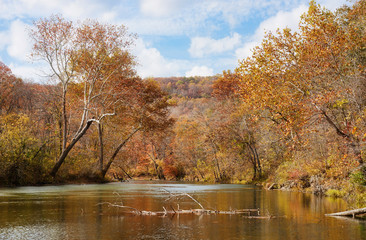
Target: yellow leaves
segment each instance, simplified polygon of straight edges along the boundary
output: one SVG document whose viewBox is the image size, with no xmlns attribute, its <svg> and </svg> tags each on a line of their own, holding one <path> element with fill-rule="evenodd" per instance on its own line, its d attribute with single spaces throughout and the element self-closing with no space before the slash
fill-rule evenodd
<svg viewBox="0 0 366 240">
<path fill-rule="evenodd" d="M 352 135 L 356 135 L 355 134 L 358 128 L 357 127 L 353 127 L 352 131 L 351 132 Z"/>
<path fill-rule="evenodd" d="M 344 108 L 346 104 L 347 105 L 349 103 L 348 99 L 340 99 L 342 100 L 338 100 L 333 104 L 333 108 Z"/>
<path fill-rule="evenodd" d="M 10 161 L 25 154 L 28 148 L 37 143 L 37 139 L 33 135 L 31 131 L 32 129 L 32 123 L 29 118 L 29 117 L 23 114 L 9 114 L 9 115 L 0 116 L 0 156 Z"/>
<path fill-rule="evenodd" d="M 358 59 L 354 58 L 354 50 L 362 48 L 363 44 L 355 48 L 354 39 L 361 39 L 361 37 L 356 38 L 348 33 L 350 27 L 345 25 L 336 14 L 321 7 L 312 0 L 308 12 L 302 16 L 300 24 L 300 31 L 292 34 L 290 28 L 274 33 L 267 33 L 260 46 L 254 47 L 252 56 L 241 61 L 234 74 L 239 80 L 240 96 L 253 115 L 266 115 L 270 112 L 270 117 L 283 132 L 284 136 L 299 136 L 304 129 L 319 112 L 320 108 L 331 113 L 331 120 L 336 124 L 329 127 L 340 126 L 338 130 L 348 134 L 357 139 L 361 129 L 365 129 L 362 110 L 357 108 L 361 103 L 355 103 L 360 96 L 354 94 L 361 91 L 355 88 L 358 84 L 356 75 L 364 71 L 364 64 L 357 65 Z"/>
</svg>

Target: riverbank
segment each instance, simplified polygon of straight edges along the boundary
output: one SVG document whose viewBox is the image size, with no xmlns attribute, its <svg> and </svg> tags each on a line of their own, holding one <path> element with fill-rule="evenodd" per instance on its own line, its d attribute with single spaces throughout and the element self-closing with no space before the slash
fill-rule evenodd
<svg viewBox="0 0 366 240">
<path fill-rule="evenodd" d="M 331 184 L 323 179 L 313 176 L 308 183 L 304 184 L 302 181 L 290 180 L 280 184 L 273 182 L 264 181 L 262 184 L 263 188 L 270 190 L 293 191 L 297 191 L 305 193 L 309 193 L 314 194 L 320 196 L 325 196 L 333 198 L 340 198 L 345 199 L 351 208 L 362 208 L 366 207 L 366 186 L 358 184 L 353 182 L 349 179 L 345 179 L 341 181 L 333 181 Z"/>
<path fill-rule="evenodd" d="M 273 176 L 267 178 L 254 181 L 250 181 L 246 182 L 242 181 L 232 181 L 228 184 L 250 184 L 262 187 L 264 189 L 269 190 L 292 191 L 296 191 L 305 193 L 309 193 L 320 196 L 326 196 L 334 198 L 340 198 L 345 199 L 352 208 L 361 208 L 366 207 L 366 186 L 361 184 L 360 180 L 356 181 L 351 178 L 339 180 L 324 179 L 324 178 L 317 176 L 312 176 L 308 178 L 295 179 L 278 182 L 272 180 L 276 178 Z M 49 178 L 46 181 L 35 184 L 9 185 L 5 185 L 0 183 L 0 187 L 6 188 L 7 187 L 34 186 L 58 186 L 72 184 L 99 184 L 115 182 L 144 181 L 159 181 L 163 182 L 172 181 L 179 181 L 174 179 L 164 180 L 160 180 L 153 176 L 143 176 L 133 177 L 133 179 L 118 179 L 111 176 L 104 178 L 86 176 L 82 177 L 78 176 L 70 176 L 66 178 L 57 177 L 53 179 Z M 189 183 L 216 183 L 212 181 L 197 181 L 179 180 L 180 182 Z"/>
</svg>

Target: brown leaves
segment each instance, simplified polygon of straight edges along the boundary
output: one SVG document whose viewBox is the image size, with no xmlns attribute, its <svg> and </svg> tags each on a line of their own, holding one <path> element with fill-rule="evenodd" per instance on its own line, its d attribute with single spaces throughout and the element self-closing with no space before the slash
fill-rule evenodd
<svg viewBox="0 0 366 240">
<path fill-rule="evenodd" d="M 22 80 L 13 75 L 13 74 L 10 69 L 4 63 L 0 62 L 0 114 L 2 110 L 3 111 L 6 111 L 4 112 L 9 113 L 14 110 L 21 107 L 24 95 L 25 94 L 21 92 L 24 90 L 24 84 Z"/>
<path fill-rule="evenodd" d="M 228 98 L 237 97 L 237 96 L 239 89 L 239 78 L 236 74 L 232 73 L 229 70 L 228 72 L 224 71 L 222 76 L 220 77 L 214 82 L 213 87 L 213 91 L 212 95 L 216 98 L 220 100 L 223 100 Z"/>
</svg>

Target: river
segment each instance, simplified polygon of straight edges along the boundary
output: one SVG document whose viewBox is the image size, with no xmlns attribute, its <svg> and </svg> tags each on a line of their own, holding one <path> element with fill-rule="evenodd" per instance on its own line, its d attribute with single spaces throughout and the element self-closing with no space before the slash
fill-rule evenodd
<svg viewBox="0 0 366 240">
<path fill-rule="evenodd" d="M 99 239 L 103 240 L 116 239 L 268 239 L 275 240 L 298 239 L 329 239 L 333 240 L 360 239 L 366 239 L 366 222 L 362 220 L 330 217 L 325 217 L 323 214 L 346 210 L 348 205 L 342 200 L 316 196 L 297 192 L 269 191 L 251 185 L 221 184 L 193 184 L 169 182 L 134 181 L 136 182 L 81 185 L 75 185 L 5 188 L 0 189 L 0 239 L 28 240 L 35 239 L 58 240 L 71 239 L 86 240 Z M 170 199 L 167 191 L 174 193 L 187 193 L 198 201 L 207 209 L 221 210 L 259 208 L 261 216 L 276 216 L 271 218 L 247 218 L 241 215 L 206 215 L 180 214 L 165 216 L 140 216 L 123 213 L 123 209 L 111 207 L 106 203 L 123 205 L 143 210 L 158 211 L 175 208 L 185 209 L 200 208 L 196 203 L 186 196 Z"/>
</svg>

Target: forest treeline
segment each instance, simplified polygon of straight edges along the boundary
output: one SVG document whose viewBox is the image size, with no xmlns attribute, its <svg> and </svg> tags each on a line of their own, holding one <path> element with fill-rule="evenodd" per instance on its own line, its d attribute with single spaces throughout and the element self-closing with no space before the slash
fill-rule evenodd
<svg viewBox="0 0 366 240">
<path fill-rule="evenodd" d="M 90 20 L 76 24 L 57 16 L 39 20 L 32 31 L 33 45 L 33 58 L 45 62 L 49 69 L 49 84 L 28 83 L 16 77 L 6 65 L 0 64 L 0 181 L 2 185 L 21 185 L 84 180 L 121 179 L 138 177 L 216 182 L 265 182 L 275 187 L 304 189 L 313 192 L 353 199 L 362 205 L 366 202 L 365 186 L 366 182 L 365 152 L 366 130 L 366 1 L 360 0 L 331 12 L 311 1 L 307 12 L 302 15 L 298 30 L 280 29 L 276 32 L 266 34 L 260 45 L 254 48 L 251 56 L 240 61 L 236 69 L 213 77 L 181 77 L 140 79 L 134 69 L 136 61 L 129 51 L 135 37 L 122 26 L 106 25 Z"/>
</svg>

